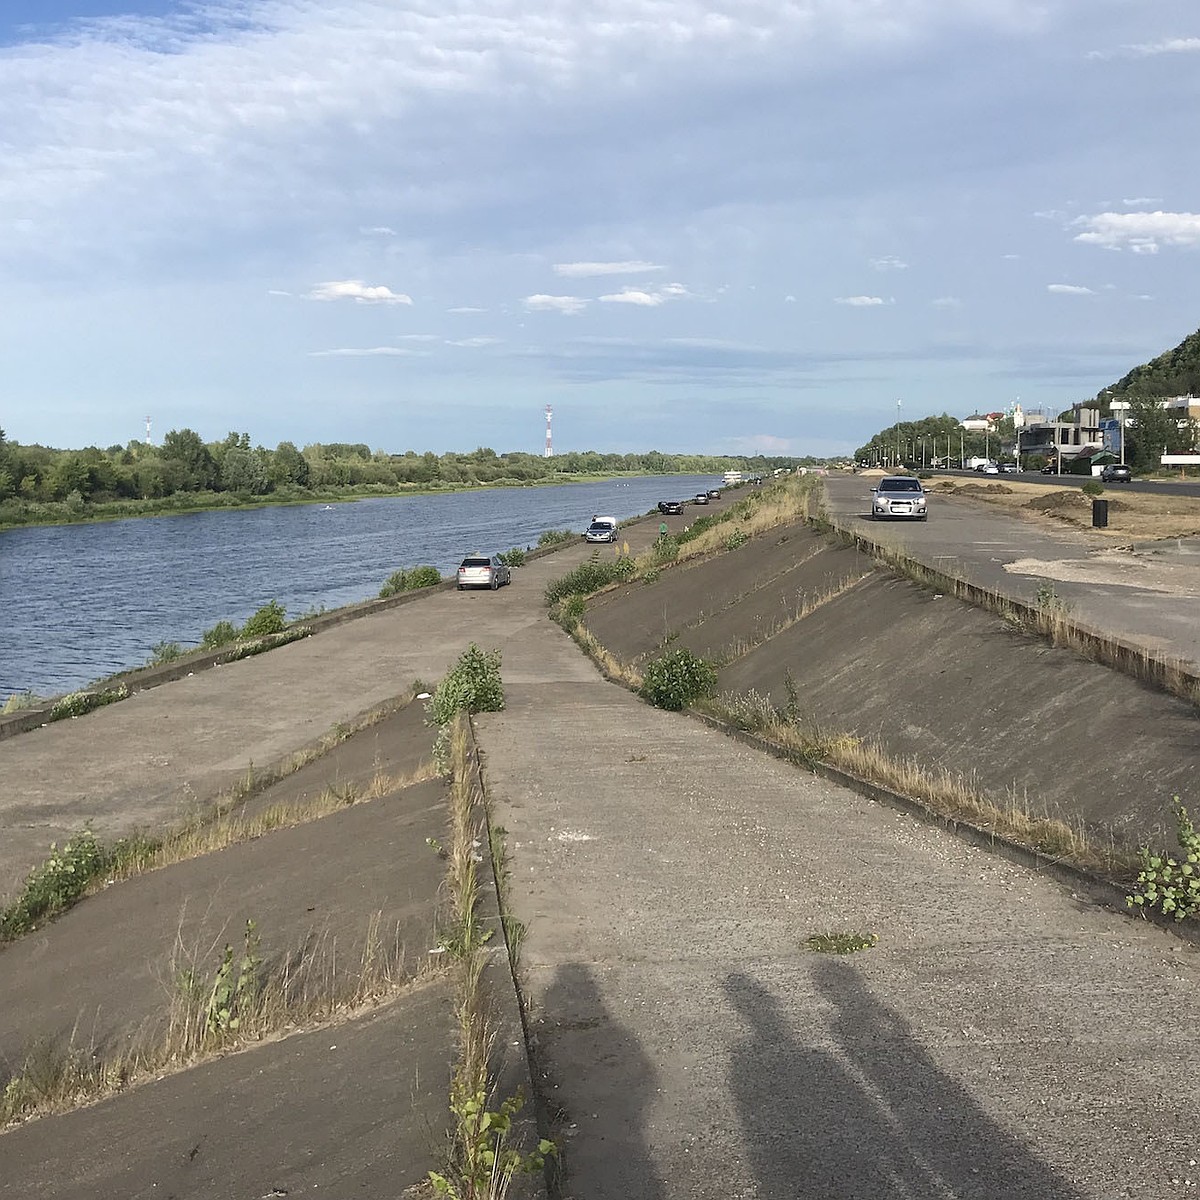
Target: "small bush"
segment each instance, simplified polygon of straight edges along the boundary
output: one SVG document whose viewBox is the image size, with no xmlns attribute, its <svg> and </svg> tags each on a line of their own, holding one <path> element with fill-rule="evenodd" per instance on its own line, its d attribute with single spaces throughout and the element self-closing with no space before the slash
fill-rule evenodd
<svg viewBox="0 0 1200 1200">
<path fill-rule="evenodd" d="M 681 543 L 680 539 L 670 534 L 659 535 L 651 549 L 652 558 L 655 564 L 661 565 L 672 562 L 678 557 Z"/>
<path fill-rule="evenodd" d="M 563 628 L 569 632 L 575 629 L 583 618 L 586 610 L 586 601 L 583 594 L 573 594 L 563 599 L 556 607 L 552 616 Z"/>
<path fill-rule="evenodd" d="M 1097 497 L 1103 494 L 1105 489 L 1099 481 L 1093 479 L 1084 483 L 1081 488 L 1082 494 L 1093 497 Z"/>
<path fill-rule="evenodd" d="M 81 716 L 103 706 L 128 698 L 129 692 L 125 684 L 115 689 L 102 691 L 81 691 L 65 695 L 53 704 L 48 715 L 48 720 L 52 722 Z"/>
<path fill-rule="evenodd" d="M 726 550 L 731 551 L 735 550 L 746 543 L 750 539 L 744 531 L 739 529 L 734 529 L 724 540 L 724 545 Z"/>
<path fill-rule="evenodd" d="M 1179 844 L 1182 848 L 1182 862 L 1167 852 L 1151 852 L 1147 847 L 1141 850 L 1142 869 L 1137 880 L 1138 890 L 1127 897 L 1127 905 L 1142 908 L 1159 908 L 1163 913 L 1172 915 L 1177 922 L 1200 910 L 1200 837 L 1179 797 L 1175 797 Z"/>
<path fill-rule="evenodd" d="M 538 538 L 538 546 L 543 547 L 556 545 L 575 540 L 577 534 L 570 530 L 563 529 L 544 531 Z"/>
<path fill-rule="evenodd" d="M 654 706 L 671 711 L 679 711 L 698 699 L 710 697 L 715 694 L 717 682 L 716 670 L 711 664 L 685 648 L 678 648 L 649 663 L 644 673 L 640 694 Z"/>
<path fill-rule="evenodd" d="M 521 567 L 525 565 L 526 559 L 526 551 L 519 547 L 515 547 L 497 556 L 502 562 L 511 567 Z"/>
<path fill-rule="evenodd" d="M 174 641 L 160 641 L 151 647 L 151 657 L 148 664 L 154 666 L 167 664 L 178 660 L 184 653 L 181 643 Z"/>
<path fill-rule="evenodd" d="M 427 707 L 430 720 L 434 725 L 446 727 L 459 712 L 468 714 L 499 711 L 504 707 L 504 691 L 500 673 L 501 653 L 497 648 L 486 652 L 472 642 L 454 666 L 435 688 Z"/>
<path fill-rule="evenodd" d="M 263 637 L 282 632 L 287 623 L 285 608 L 274 600 L 259 608 L 246 622 L 239 636 L 244 639 Z"/>
<path fill-rule="evenodd" d="M 211 628 L 203 632 L 200 645 L 205 650 L 215 650 L 232 643 L 237 640 L 239 633 L 237 626 L 227 620 L 222 620 Z"/>
<path fill-rule="evenodd" d="M 85 829 L 59 849 L 51 843 L 49 858 L 27 876 L 22 894 L 0 914 L 0 939 L 10 940 L 32 929 L 38 921 L 65 911 L 81 897 L 91 880 L 107 869 L 109 857 L 90 829 Z"/>
<path fill-rule="evenodd" d="M 402 569 L 392 573 L 381 589 L 378 597 L 384 598 L 404 592 L 435 586 L 442 582 L 442 578 L 437 568 L 432 566 L 420 566 L 410 569 Z"/>
<path fill-rule="evenodd" d="M 8 696 L 4 703 L 0 708 L 0 715 L 6 715 L 18 712 L 35 706 L 40 702 L 38 697 L 30 691 L 15 692 Z"/>
<path fill-rule="evenodd" d="M 632 560 L 624 556 L 609 560 L 600 560 L 597 554 L 587 561 L 548 585 L 545 593 L 547 604 L 554 604 L 571 595 L 589 595 L 610 583 L 628 579 L 637 571 Z"/>
</svg>

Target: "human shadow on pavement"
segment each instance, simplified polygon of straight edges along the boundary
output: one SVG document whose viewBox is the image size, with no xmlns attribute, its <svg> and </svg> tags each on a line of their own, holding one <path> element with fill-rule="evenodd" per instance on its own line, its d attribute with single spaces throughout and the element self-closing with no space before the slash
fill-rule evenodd
<svg viewBox="0 0 1200 1200">
<path fill-rule="evenodd" d="M 834 1046 L 822 1047 L 826 1034 L 819 1027 L 807 1043 L 795 1037 L 796 1020 L 786 1017 L 777 999 L 759 982 L 739 973 L 727 977 L 724 990 L 745 1024 L 745 1034 L 732 1050 L 731 1087 L 745 1133 L 749 1161 L 763 1198 L 829 1200 L 947 1197 L 969 1200 L 1081 1200 L 1079 1193 L 1061 1180 L 1027 1148 L 988 1116 L 964 1087 L 943 1072 L 897 1014 L 873 996 L 850 964 L 822 961 L 812 975 L 817 991 L 835 1010 L 828 1028 Z"/>
<path fill-rule="evenodd" d="M 541 1000 L 534 1060 L 543 1115 L 562 1148 L 556 1192 L 575 1200 L 662 1200 L 666 1192 L 655 1170 L 645 1133 L 658 1086 L 658 1072 L 635 1036 L 612 1017 L 590 968 L 581 964 L 569 964 L 558 969 L 553 982 Z"/>
</svg>

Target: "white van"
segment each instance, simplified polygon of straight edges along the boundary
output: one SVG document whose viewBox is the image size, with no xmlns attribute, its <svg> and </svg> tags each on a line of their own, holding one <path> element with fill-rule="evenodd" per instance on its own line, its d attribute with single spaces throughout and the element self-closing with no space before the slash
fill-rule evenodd
<svg viewBox="0 0 1200 1200">
<path fill-rule="evenodd" d="M 594 516 L 592 521 L 585 533 L 585 540 L 590 543 L 612 543 L 616 541 L 618 523 L 615 517 L 605 516 Z"/>
</svg>

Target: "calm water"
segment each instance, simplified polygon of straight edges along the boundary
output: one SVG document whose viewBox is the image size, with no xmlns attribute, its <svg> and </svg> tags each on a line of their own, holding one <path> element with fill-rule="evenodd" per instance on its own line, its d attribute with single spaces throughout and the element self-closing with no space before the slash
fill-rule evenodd
<svg viewBox="0 0 1200 1200">
<path fill-rule="evenodd" d="M 719 484 L 712 476 L 673 476 L 519 489 L 490 489 L 445 495 L 368 499 L 324 508 L 318 505 L 204 513 L 86 525 L 22 529 L 0 533 L 0 702 L 16 690 L 53 695 L 146 661 L 155 643 L 167 640 L 196 645 L 202 632 L 224 618 L 240 622 L 266 602 L 278 600 L 292 616 L 320 607 L 331 608 L 375 596 L 386 577 L 395 569 L 433 563 L 447 576 L 468 551 L 492 552 L 534 544 L 541 532 L 557 527 L 583 531 L 594 512 L 626 518 L 651 510 L 660 499 L 685 497 Z"/>
</svg>

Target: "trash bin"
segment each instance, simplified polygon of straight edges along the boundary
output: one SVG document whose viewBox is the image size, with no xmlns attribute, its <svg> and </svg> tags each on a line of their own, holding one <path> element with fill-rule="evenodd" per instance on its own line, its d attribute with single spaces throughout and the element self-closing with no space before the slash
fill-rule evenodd
<svg viewBox="0 0 1200 1200">
<path fill-rule="evenodd" d="M 1103 529 L 1108 528 L 1108 500 L 1097 498 L 1093 498 L 1092 505 L 1092 528 Z"/>
</svg>

